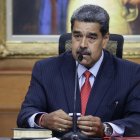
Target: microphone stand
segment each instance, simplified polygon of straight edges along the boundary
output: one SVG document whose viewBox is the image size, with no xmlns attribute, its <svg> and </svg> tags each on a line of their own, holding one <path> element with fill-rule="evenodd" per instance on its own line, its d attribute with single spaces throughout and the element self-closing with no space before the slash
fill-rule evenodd
<svg viewBox="0 0 140 140">
<path fill-rule="evenodd" d="M 88 136 L 85 135 L 78 130 L 77 129 L 77 120 L 76 105 L 76 100 L 77 86 L 77 78 L 78 74 L 77 70 L 79 65 L 79 62 L 82 61 L 83 57 L 81 54 L 78 56 L 78 64 L 76 65 L 75 78 L 75 82 L 74 97 L 74 103 L 73 118 L 73 131 L 67 133 L 60 139 L 63 140 L 89 140 Z"/>
</svg>

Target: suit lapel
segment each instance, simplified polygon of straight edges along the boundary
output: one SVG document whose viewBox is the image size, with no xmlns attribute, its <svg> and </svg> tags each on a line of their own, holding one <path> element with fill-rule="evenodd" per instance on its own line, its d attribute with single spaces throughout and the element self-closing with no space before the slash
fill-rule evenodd
<svg viewBox="0 0 140 140">
<path fill-rule="evenodd" d="M 71 112 L 73 112 L 74 102 L 74 96 L 75 80 L 75 75 L 76 65 L 75 61 L 70 53 L 69 55 L 68 53 L 69 57 L 62 58 L 64 59 L 62 66 L 63 65 L 61 69 L 62 75 L 64 86 L 64 90 L 66 99 L 69 112 L 73 113 Z M 80 97 L 78 95 L 80 94 L 77 94 L 77 100 L 77 104 L 79 104 L 79 99 Z M 76 107 L 79 108 L 79 107 L 80 106 Z M 78 108 L 77 112 L 79 110 Z M 78 83 L 77 86 L 78 88 Z"/>
<path fill-rule="evenodd" d="M 104 55 L 105 54 L 104 56 L 103 63 L 102 63 L 98 73 L 97 75 L 93 86 L 91 92 L 88 103 L 87 104 L 86 114 L 90 114 L 95 115 L 100 105 L 100 104 L 104 98 L 105 95 L 107 91 L 110 86 L 114 76 L 114 69 L 113 62 L 111 57 L 109 57 L 109 56 L 105 51 Z"/>
</svg>

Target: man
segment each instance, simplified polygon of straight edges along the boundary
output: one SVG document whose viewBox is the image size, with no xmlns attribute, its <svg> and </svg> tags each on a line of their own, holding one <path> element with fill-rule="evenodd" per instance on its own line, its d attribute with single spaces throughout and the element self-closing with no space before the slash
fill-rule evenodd
<svg viewBox="0 0 140 140">
<path fill-rule="evenodd" d="M 75 76 L 76 66 L 78 66 L 77 70 L 78 74 L 77 102 L 76 109 L 78 113 L 82 113 L 81 117 L 78 118 L 77 125 L 80 131 L 84 134 L 90 137 L 117 136 L 135 136 L 140 135 L 140 107 L 140 65 L 117 58 L 105 50 L 103 49 L 109 40 L 109 16 L 107 12 L 99 6 L 91 5 L 84 5 L 74 12 L 71 19 L 72 41 L 72 52 L 67 52 L 59 56 L 42 60 L 36 63 L 33 69 L 32 77 L 29 89 L 20 111 L 17 122 L 19 127 L 38 127 L 51 129 L 53 132 L 53 136 L 59 137 L 70 130 L 72 126 L 72 119 L 68 114 L 73 112 L 75 80 Z M 89 92 L 89 97 L 83 97 Z M 83 94 L 84 90 L 86 94 Z M 85 76 L 88 75 L 88 78 Z"/>
</svg>

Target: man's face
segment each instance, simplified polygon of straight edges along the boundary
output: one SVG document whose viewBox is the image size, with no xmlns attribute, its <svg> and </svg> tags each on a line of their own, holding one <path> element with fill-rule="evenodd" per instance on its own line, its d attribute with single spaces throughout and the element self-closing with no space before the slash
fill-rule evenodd
<svg viewBox="0 0 140 140">
<path fill-rule="evenodd" d="M 107 34 L 103 37 L 100 31 L 100 24 L 98 23 L 85 22 L 75 21 L 72 32 L 72 52 L 73 56 L 77 61 L 77 59 L 80 53 L 81 54 L 83 55 L 83 60 L 79 63 L 87 67 L 91 67 L 97 62 L 101 55 L 103 47 L 105 47 L 106 44 L 109 38 L 109 35 Z"/>
</svg>

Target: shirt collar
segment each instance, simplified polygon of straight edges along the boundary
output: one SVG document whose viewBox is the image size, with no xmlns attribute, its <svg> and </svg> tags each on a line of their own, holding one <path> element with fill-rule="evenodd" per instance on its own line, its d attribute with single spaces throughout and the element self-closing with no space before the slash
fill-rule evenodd
<svg viewBox="0 0 140 140">
<path fill-rule="evenodd" d="M 104 54 L 103 50 L 102 53 L 102 54 L 98 61 L 87 71 L 90 71 L 94 77 L 96 77 L 100 67 L 103 60 Z M 78 70 L 78 78 L 80 78 L 87 69 L 87 68 L 80 64 L 79 63 Z"/>
</svg>

